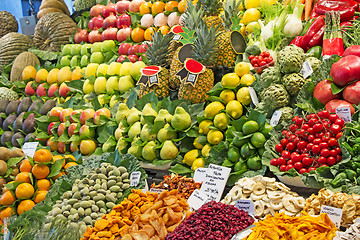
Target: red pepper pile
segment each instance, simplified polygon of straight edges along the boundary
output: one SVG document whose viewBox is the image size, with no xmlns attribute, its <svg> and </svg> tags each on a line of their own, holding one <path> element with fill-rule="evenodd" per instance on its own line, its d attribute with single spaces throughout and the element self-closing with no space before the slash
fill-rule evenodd
<svg viewBox="0 0 360 240">
<path fill-rule="evenodd" d="M 271 165 L 280 167 L 280 170 L 284 172 L 293 168 L 301 174 L 315 170 L 319 167 L 331 166 L 341 161 L 342 157 L 342 153 L 337 140 L 342 136 L 342 130 L 345 122 L 335 114 L 331 114 L 325 110 L 315 114 L 311 114 L 304 118 L 296 116 L 292 119 L 292 123 L 289 127 L 289 131 L 285 130 L 282 133 L 284 137 L 279 144 L 275 145 L 275 151 L 281 153 L 281 157 L 272 159 L 270 163 Z"/>
</svg>

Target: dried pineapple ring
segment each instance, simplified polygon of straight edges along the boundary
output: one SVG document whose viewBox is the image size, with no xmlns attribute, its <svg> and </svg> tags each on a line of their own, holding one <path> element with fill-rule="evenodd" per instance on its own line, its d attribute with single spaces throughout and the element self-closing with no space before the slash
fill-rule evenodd
<svg viewBox="0 0 360 240">
<path fill-rule="evenodd" d="M 285 193 L 281 191 L 268 191 L 268 198 L 272 201 L 276 201 L 281 200 L 281 197 L 282 199 L 285 195 Z"/>
<path fill-rule="evenodd" d="M 221 201 L 222 203 L 227 204 L 232 201 L 232 199 L 230 193 L 228 193 L 225 198 Z"/>
<path fill-rule="evenodd" d="M 266 186 L 260 182 L 257 182 L 253 188 L 253 193 L 257 195 L 262 195 L 264 194 L 266 190 Z"/>
<path fill-rule="evenodd" d="M 278 212 L 282 213 L 283 212 L 287 215 L 293 217 L 297 214 L 296 213 L 290 212 L 284 209 L 283 209 Z"/>
<path fill-rule="evenodd" d="M 291 189 L 284 184 L 280 182 L 276 182 L 275 184 L 276 184 L 278 188 L 285 192 L 289 193 Z"/>
<path fill-rule="evenodd" d="M 245 199 L 249 199 L 251 194 L 251 193 L 246 194 L 244 193 L 243 192 L 242 198 Z"/>
<path fill-rule="evenodd" d="M 237 181 L 235 185 L 242 187 L 248 186 L 255 185 L 255 181 L 252 180 L 252 179 L 245 177 L 246 178 L 239 179 L 238 182 Z"/>
<path fill-rule="evenodd" d="M 262 200 L 267 203 L 271 202 L 270 201 L 269 197 L 267 196 L 269 195 L 263 195 L 263 196 Z"/>
<path fill-rule="evenodd" d="M 302 209 L 305 207 L 305 203 L 306 203 L 305 199 L 302 197 L 295 197 L 294 199 L 293 197 L 293 202 L 296 207 Z"/>
<path fill-rule="evenodd" d="M 276 179 L 275 178 L 263 177 L 260 181 L 265 185 L 275 183 L 276 181 Z"/>
<path fill-rule="evenodd" d="M 253 191 L 249 189 L 245 189 L 245 188 L 242 190 L 243 194 L 243 195 L 247 195 L 250 196 L 250 195 Z"/>
<path fill-rule="evenodd" d="M 263 214 L 264 216 L 269 215 L 269 214 L 274 215 L 275 213 L 274 209 L 271 207 L 269 203 L 264 203 L 264 210 Z"/>
<path fill-rule="evenodd" d="M 279 190 L 278 189 L 278 188 L 276 184 L 277 183 L 270 183 L 268 184 L 267 185 L 267 189 L 273 191 Z"/>
<path fill-rule="evenodd" d="M 263 178 L 263 176 L 259 175 L 255 176 L 252 178 L 255 182 L 261 182 Z"/>
<path fill-rule="evenodd" d="M 294 204 L 294 197 L 290 195 L 286 195 L 282 198 L 282 202 L 285 209 L 290 212 L 294 212 L 297 213 L 298 211 L 295 205 Z"/>
<path fill-rule="evenodd" d="M 269 204 L 272 209 L 276 211 L 278 211 L 283 208 L 283 204 L 281 200 L 279 201 L 271 201 Z"/>
<path fill-rule="evenodd" d="M 231 199 L 232 199 L 236 200 L 241 198 L 242 196 L 242 192 L 241 188 L 236 188 L 238 187 L 231 189 L 232 190 L 228 193 L 231 195 Z"/>
<path fill-rule="evenodd" d="M 251 192 L 250 199 L 253 201 L 258 201 L 262 200 L 262 199 L 264 195 L 257 195 L 253 192 L 252 194 Z"/>
<path fill-rule="evenodd" d="M 258 202 L 254 202 L 255 208 L 255 216 L 259 217 L 263 215 L 264 209 L 264 205 L 262 201 L 256 201 Z"/>
</svg>

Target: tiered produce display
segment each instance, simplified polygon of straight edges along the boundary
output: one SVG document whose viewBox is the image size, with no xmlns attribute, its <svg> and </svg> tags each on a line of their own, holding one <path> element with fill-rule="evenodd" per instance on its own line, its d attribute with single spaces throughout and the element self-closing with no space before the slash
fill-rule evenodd
<svg viewBox="0 0 360 240">
<path fill-rule="evenodd" d="M 123 1 L 75 0 L 73 16 L 63 0 L 43 0 L 37 14 L 38 20 L 33 38 L 18 33 L 18 23 L 11 13 L 0 11 L 0 223 L 4 239 L 114 240 L 227 239 L 359 239 L 360 163 L 360 73 L 359 2 L 354 0 L 225 0 Z"/>
</svg>

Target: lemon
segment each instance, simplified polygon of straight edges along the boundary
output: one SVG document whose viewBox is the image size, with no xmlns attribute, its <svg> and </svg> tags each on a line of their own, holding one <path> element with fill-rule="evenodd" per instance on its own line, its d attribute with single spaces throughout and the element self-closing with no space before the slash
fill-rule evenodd
<svg viewBox="0 0 360 240">
<path fill-rule="evenodd" d="M 246 74 L 242 76 L 241 79 L 241 84 L 243 84 L 249 86 L 255 81 L 255 77 L 253 75 L 249 74 Z"/>
<path fill-rule="evenodd" d="M 243 16 L 242 23 L 247 24 L 251 22 L 259 20 L 261 18 L 261 14 L 259 10 L 255 8 L 251 8 L 246 10 Z"/>
<path fill-rule="evenodd" d="M 190 151 L 185 154 L 182 162 L 185 164 L 189 165 L 187 166 L 192 166 L 193 162 L 197 159 L 199 155 L 199 151 L 196 149 Z"/>
<path fill-rule="evenodd" d="M 220 94 L 220 98 L 227 104 L 229 101 L 234 100 L 236 99 L 234 91 L 227 89 L 223 90 Z"/>
<path fill-rule="evenodd" d="M 260 4 L 260 0 L 245 0 L 245 4 L 244 4 L 246 9 L 256 8 L 259 7 Z"/>
<path fill-rule="evenodd" d="M 241 27 L 239 31 L 245 38 L 246 35 L 246 29 L 245 25 L 241 23 Z"/>
<path fill-rule="evenodd" d="M 211 145 L 207 144 L 202 148 L 201 153 L 201 155 L 206 158 L 207 157 L 209 156 L 209 153 L 211 149 Z"/>
<path fill-rule="evenodd" d="M 209 126 L 212 125 L 213 122 L 210 120 L 206 120 L 202 121 L 199 125 L 199 132 L 200 134 L 204 134 L 206 135 L 210 130 Z"/>
<path fill-rule="evenodd" d="M 278 1 L 274 0 L 260 0 L 260 7 L 267 7 L 272 5 L 276 3 Z"/>
<path fill-rule="evenodd" d="M 259 29 L 260 29 L 260 26 L 257 21 L 253 21 L 255 22 L 251 22 L 247 25 L 245 30 L 247 34 L 250 34 L 254 32 Z"/>
<path fill-rule="evenodd" d="M 201 167 L 204 167 L 205 163 L 205 160 L 201 158 L 199 158 L 195 160 L 192 165 L 192 170 L 196 171 L 195 170 Z"/>
<path fill-rule="evenodd" d="M 243 113 L 243 109 L 242 105 L 239 101 L 235 100 L 233 100 L 228 103 L 226 107 L 226 111 L 232 118 L 237 119 L 241 117 Z"/>
<path fill-rule="evenodd" d="M 202 146 L 198 141 L 198 137 L 199 138 L 198 136 L 194 141 L 193 143 L 194 147 L 200 150 L 203 148 L 203 144 Z"/>
<path fill-rule="evenodd" d="M 222 132 L 218 130 L 210 130 L 208 134 L 207 135 L 207 140 L 210 144 L 215 145 L 219 144 L 223 139 L 223 137 L 224 137 Z"/>
<path fill-rule="evenodd" d="M 238 101 L 246 106 L 250 104 L 251 102 L 251 98 L 250 93 L 248 87 L 243 87 L 239 89 L 236 95 L 236 97 Z"/>
<path fill-rule="evenodd" d="M 227 129 L 227 127 L 229 124 L 229 120 L 228 116 L 224 113 L 220 113 L 216 115 L 214 119 L 214 126 L 219 129 L 223 130 Z"/>
<path fill-rule="evenodd" d="M 241 77 L 246 74 L 249 74 L 250 72 L 250 67 L 248 63 L 244 62 L 240 62 L 236 64 L 235 69 L 235 73 L 240 77 Z"/>
<path fill-rule="evenodd" d="M 240 79 L 238 75 L 235 73 L 227 73 L 229 74 L 226 74 L 222 77 L 221 84 L 223 87 L 235 87 L 240 83 Z"/>
<path fill-rule="evenodd" d="M 205 112 L 205 117 L 208 118 L 214 118 L 216 114 L 217 114 L 223 109 L 225 109 L 224 105 L 221 103 L 217 101 L 210 103 L 207 107 L 206 105 Z"/>
</svg>

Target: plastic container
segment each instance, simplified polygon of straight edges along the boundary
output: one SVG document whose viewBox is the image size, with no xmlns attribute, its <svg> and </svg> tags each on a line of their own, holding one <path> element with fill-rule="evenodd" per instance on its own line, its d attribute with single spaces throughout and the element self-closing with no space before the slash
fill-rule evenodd
<svg viewBox="0 0 360 240">
<path fill-rule="evenodd" d="M 260 74 L 264 71 L 263 70 L 269 67 L 274 65 L 274 59 L 273 61 L 265 65 L 258 67 L 254 67 L 254 69 L 256 72 L 256 73 Z"/>
</svg>

